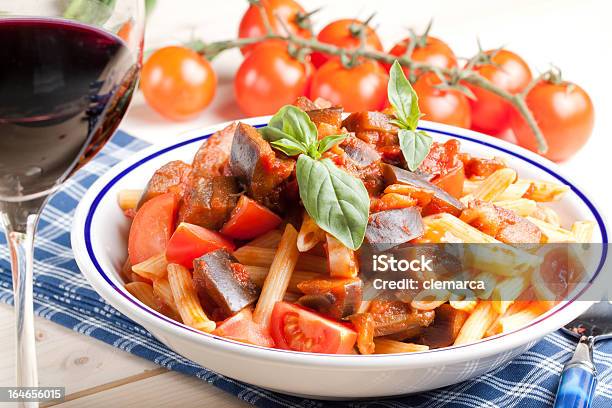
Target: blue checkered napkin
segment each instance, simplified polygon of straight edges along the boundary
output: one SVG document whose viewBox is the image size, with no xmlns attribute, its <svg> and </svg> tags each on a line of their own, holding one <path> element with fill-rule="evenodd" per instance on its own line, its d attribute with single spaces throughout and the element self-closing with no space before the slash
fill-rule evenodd
<svg viewBox="0 0 612 408">
<path fill-rule="evenodd" d="M 209 371 L 173 352 L 155 339 L 147 331 L 124 316 L 107 304 L 93 291 L 79 271 L 70 249 L 70 229 L 75 208 L 80 198 L 94 181 L 114 164 L 145 147 L 146 143 L 119 131 L 95 159 L 84 167 L 55 194 L 43 211 L 36 240 L 35 262 L 35 313 L 45 318 L 171 369 L 195 376 L 235 395 L 242 400 L 260 407 L 320 407 L 327 406 L 378 407 L 516 407 L 547 407 L 552 404 L 562 365 L 569 359 L 575 343 L 559 332 L 551 334 L 527 352 L 499 369 L 475 379 L 452 386 L 414 396 L 400 397 L 378 401 L 334 402 L 315 401 L 283 395 L 241 383 Z M 600 378 L 594 406 L 600 408 L 612 406 L 612 342 L 598 344 L 595 357 Z M 5 238 L 0 235 L 0 302 L 13 303 L 11 276 Z"/>
</svg>

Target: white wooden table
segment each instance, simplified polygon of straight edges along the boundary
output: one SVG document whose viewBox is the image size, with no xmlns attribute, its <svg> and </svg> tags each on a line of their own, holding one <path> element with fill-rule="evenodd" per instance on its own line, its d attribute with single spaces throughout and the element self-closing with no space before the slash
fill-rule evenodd
<svg viewBox="0 0 612 408">
<path fill-rule="evenodd" d="M 316 20 L 323 22 L 346 16 L 364 18 L 376 10 L 380 36 L 387 48 L 406 35 L 405 27 L 423 28 L 431 17 L 435 18 L 433 34 L 447 41 L 460 56 L 474 53 L 477 34 L 485 47 L 492 48 L 503 45 L 519 53 L 536 69 L 545 70 L 551 61 L 562 67 L 565 76 L 583 86 L 592 96 L 596 109 L 596 131 L 590 143 L 573 159 L 562 167 L 589 191 L 596 192 L 605 215 L 612 215 L 612 189 L 603 186 L 604 165 L 609 163 L 612 144 L 612 87 L 606 77 L 612 64 L 612 26 L 609 21 L 612 10 L 605 0 L 506 0 L 493 2 L 485 0 L 444 1 L 438 0 L 424 2 L 381 0 L 370 2 L 363 0 L 301 0 L 308 10 L 324 5 Z M 36 323 L 38 359 L 41 385 L 66 385 L 67 399 L 60 407 L 156 406 L 205 407 L 230 407 L 247 406 L 242 401 L 197 379 L 169 371 L 91 338 L 76 333 L 37 317 Z M 210 0 L 158 0 L 158 6 L 150 19 L 147 35 L 147 48 L 184 41 L 193 33 L 211 41 L 235 36 L 246 1 L 228 0 L 221 2 Z M 237 50 L 220 56 L 213 64 L 219 76 L 219 87 L 213 104 L 199 117 L 187 123 L 170 123 L 159 117 L 144 104 L 141 95 L 137 96 L 121 128 L 132 134 L 153 143 L 167 140 L 180 132 L 240 117 L 240 113 L 233 103 L 232 78 L 241 58 Z M 7 305 L 0 305 L 0 385 L 13 384 L 14 362 L 13 312 Z"/>
</svg>

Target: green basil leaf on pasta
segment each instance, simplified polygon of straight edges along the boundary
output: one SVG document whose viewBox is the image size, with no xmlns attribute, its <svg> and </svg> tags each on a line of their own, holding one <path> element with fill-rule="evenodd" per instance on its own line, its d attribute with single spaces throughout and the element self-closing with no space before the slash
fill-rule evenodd
<svg viewBox="0 0 612 408">
<path fill-rule="evenodd" d="M 368 193 L 362 181 L 352 176 L 335 166 L 330 159 L 315 160 L 305 154 L 298 157 L 296 172 L 301 199 L 307 212 L 321 228 L 332 235 L 349 248 L 355 250 L 359 248 L 363 241 L 368 220 L 370 203 Z"/>
<path fill-rule="evenodd" d="M 416 131 L 405 129 L 399 129 L 398 136 L 401 149 L 408 166 L 409 170 L 413 171 L 416 170 L 428 154 L 432 145 L 433 141 L 432 137 L 422 131 Z"/>
</svg>

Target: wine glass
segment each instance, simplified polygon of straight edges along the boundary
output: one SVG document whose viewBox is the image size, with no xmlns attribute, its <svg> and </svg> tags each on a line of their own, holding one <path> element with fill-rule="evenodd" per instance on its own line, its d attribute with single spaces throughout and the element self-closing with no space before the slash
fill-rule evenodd
<svg viewBox="0 0 612 408">
<path fill-rule="evenodd" d="M 37 386 L 36 358 L 34 345 L 32 280 L 33 252 L 33 239 L 40 211 L 46 200 L 66 178 L 93 156 L 113 134 L 125 113 L 132 96 L 141 66 L 144 20 L 144 6 L 141 0 L 0 0 L 0 113 L 0 221 L 5 228 L 11 259 L 17 329 L 17 386 Z"/>
</svg>

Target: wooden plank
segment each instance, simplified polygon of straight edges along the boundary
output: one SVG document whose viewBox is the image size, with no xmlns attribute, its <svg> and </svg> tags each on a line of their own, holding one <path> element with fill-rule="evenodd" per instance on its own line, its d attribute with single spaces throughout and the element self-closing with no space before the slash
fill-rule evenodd
<svg viewBox="0 0 612 408">
<path fill-rule="evenodd" d="M 39 372 L 39 381 L 41 386 L 65 386 L 67 395 L 104 384 L 160 368 L 156 364 L 119 350 L 100 341 L 78 333 L 41 318 L 36 318 L 35 322 L 37 341 L 37 352 Z M 0 308 L 0 384 L 5 385 L 14 384 L 14 352 L 15 348 L 14 333 L 14 320 L 12 307 L 2 304 Z"/>
<path fill-rule="evenodd" d="M 201 380 L 175 372 L 167 371 L 166 372 L 119 385 L 115 384 L 104 385 L 91 390 L 87 390 L 76 395 L 67 395 L 67 401 L 53 406 L 57 408 L 85 407 L 92 408 L 106 408 L 119 405 L 123 408 L 150 406 L 161 407 L 165 406 L 187 408 L 196 407 L 235 408 L 242 408 L 251 406 L 237 398 Z"/>
</svg>

